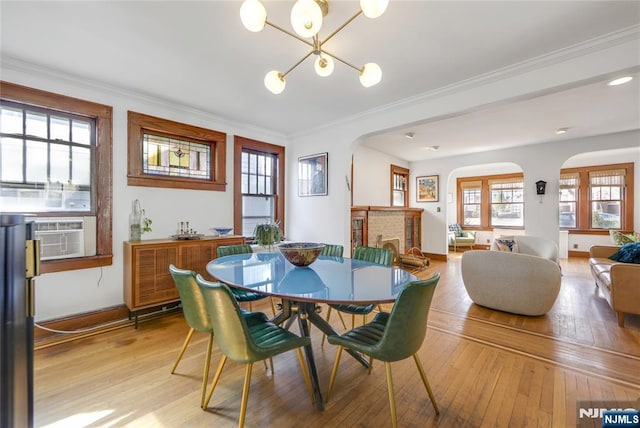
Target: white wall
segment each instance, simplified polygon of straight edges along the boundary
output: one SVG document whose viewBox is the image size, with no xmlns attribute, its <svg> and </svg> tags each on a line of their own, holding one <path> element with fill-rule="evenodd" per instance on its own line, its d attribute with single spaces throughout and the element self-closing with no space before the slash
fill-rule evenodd
<svg viewBox="0 0 640 428">
<path fill-rule="evenodd" d="M 2 79 L 6 81 L 108 105 L 113 106 L 113 265 L 105 267 L 44 274 L 36 279 L 36 320 L 46 320 L 123 304 L 123 241 L 128 240 L 128 219 L 133 200 L 140 199 L 148 217 L 153 221 L 153 231 L 143 235 L 143 239 L 166 238 L 176 233 L 179 221 L 189 221 L 191 227 L 201 233 L 212 235 L 211 227 L 218 226 L 233 226 L 233 134 L 287 146 L 287 140 L 281 135 L 265 130 L 251 128 L 215 117 L 202 112 L 145 95 L 57 75 L 41 70 L 8 68 L 3 64 Z M 129 110 L 208 128 L 227 133 L 227 190 L 223 192 L 127 186 L 127 114 Z"/>
<path fill-rule="evenodd" d="M 354 178 L 352 183 L 353 195 L 353 205 L 389 206 L 391 202 L 390 179 L 390 165 L 394 165 L 406 168 L 409 168 L 409 162 L 363 146 L 358 146 L 354 154 L 353 159 Z M 409 187 L 413 189 L 415 183 L 411 182 Z"/>
</svg>

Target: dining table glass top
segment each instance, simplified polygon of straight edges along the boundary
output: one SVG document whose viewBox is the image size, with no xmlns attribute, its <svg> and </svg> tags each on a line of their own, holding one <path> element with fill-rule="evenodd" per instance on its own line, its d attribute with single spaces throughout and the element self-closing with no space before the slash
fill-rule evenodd
<svg viewBox="0 0 640 428">
<path fill-rule="evenodd" d="M 321 256 L 308 267 L 296 267 L 286 260 L 282 254 L 278 253 L 256 253 L 225 256 L 213 260 L 207 264 L 207 272 L 218 280 L 231 286 L 254 291 L 291 300 L 331 303 L 364 304 L 392 302 L 408 282 L 419 280 L 417 276 L 396 267 L 390 267 L 348 258 Z"/>
</svg>

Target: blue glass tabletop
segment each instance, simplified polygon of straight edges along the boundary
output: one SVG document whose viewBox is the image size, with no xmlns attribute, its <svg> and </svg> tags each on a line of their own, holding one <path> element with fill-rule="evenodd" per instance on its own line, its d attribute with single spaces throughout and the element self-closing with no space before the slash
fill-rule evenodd
<svg viewBox="0 0 640 428">
<path fill-rule="evenodd" d="M 321 256 L 307 268 L 296 267 L 287 261 L 281 253 L 254 253 L 226 256 L 215 259 L 208 263 L 207 268 L 208 273 L 218 280 L 234 287 L 246 289 L 291 300 L 330 303 L 352 303 L 363 304 L 393 302 L 398 294 L 407 283 L 420 278 L 397 267 L 389 267 L 348 258 Z"/>
</svg>

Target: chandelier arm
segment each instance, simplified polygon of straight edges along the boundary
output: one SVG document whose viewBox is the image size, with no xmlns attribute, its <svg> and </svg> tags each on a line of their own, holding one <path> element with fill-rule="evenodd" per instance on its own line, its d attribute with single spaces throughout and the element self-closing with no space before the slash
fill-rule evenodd
<svg viewBox="0 0 640 428">
<path fill-rule="evenodd" d="M 310 46 L 311 47 L 315 47 L 312 43 L 305 39 L 277 25 L 272 23 L 267 20 L 266 22 L 265 20 L 265 25 L 268 25 L 290 36 L 295 38 L 300 41 Z"/>
<path fill-rule="evenodd" d="M 350 67 L 354 69 L 359 72 L 362 72 L 362 68 L 357 67 L 346 61 L 323 49 L 322 52 L 337 60 Z"/>
<path fill-rule="evenodd" d="M 363 13 L 362 10 L 360 10 L 356 13 L 344 23 L 335 30 L 320 43 L 320 47 L 321 46 L 329 40 L 349 24 L 354 20 L 360 15 Z"/>
<path fill-rule="evenodd" d="M 292 71 L 299 65 L 304 61 L 311 55 L 313 54 L 313 51 L 311 51 L 307 54 L 295 64 L 288 70 L 284 73 L 283 72 L 282 77 L 284 77 Z"/>
</svg>

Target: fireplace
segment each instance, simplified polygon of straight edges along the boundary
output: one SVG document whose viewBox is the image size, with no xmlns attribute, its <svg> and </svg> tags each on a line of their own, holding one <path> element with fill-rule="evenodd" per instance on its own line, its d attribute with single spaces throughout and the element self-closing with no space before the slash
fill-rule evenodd
<svg viewBox="0 0 640 428">
<path fill-rule="evenodd" d="M 386 239 L 381 239 L 379 246 L 380 246 L 391 251 L 393 255 L 393 265 L 398 264 L 398 257 L 400 253 L 400 238 L 388 238 Z"/>
</svg>

